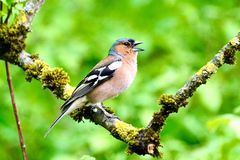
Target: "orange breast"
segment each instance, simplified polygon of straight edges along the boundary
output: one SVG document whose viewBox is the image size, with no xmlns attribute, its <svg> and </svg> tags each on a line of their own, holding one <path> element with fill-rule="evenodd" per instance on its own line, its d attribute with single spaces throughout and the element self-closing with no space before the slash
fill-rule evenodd
<svg viewBox="0 0 240 160">
<path fill-rule="evenodd" d="M 137 69 L 137 67 L 136 63 L 128 63 L 123 61 L 123 63 L 121 67 L 115 71 L 115 72 L 112 78 L 104 82 L 104 83 L 97 87 L 87 95 L 88 100 L 92 103 L 97 103 L 102 102 L 105 100 L 116 96 L 125 90 L 133 81 L 135 77 Z"/>
</svg>

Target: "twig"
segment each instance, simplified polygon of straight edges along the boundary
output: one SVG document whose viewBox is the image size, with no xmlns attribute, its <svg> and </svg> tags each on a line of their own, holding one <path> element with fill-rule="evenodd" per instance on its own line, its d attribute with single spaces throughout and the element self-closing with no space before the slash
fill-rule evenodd
<svg viewBox="0 0 240 160">
<path fill-rule="evenodd" d="M 235 57 L 235 53 L 240 50 L 240 33 L 237 34 L 239 35 L 237 35 L 224 46 L 219 51 L 214 57 L 214 58 L 205 65 L 194 75 L 192 77 L 183 87 L 179 89 L 175 95 L 167 95 L 165 94 L 160 96 L 160 104 L 163 106 L 160 111 L 154 114 L 153 118 L 147 127 L 151 128 L 156 131 L 161 130 L 164 123 L 167 118 L 171 113 L 176 112 L 177 112 L 180 107 L 182 107 L 186 106 L 188 102 L 187 101 L 194 93 L 199 86 L 206 83 L 209 78 L 224 64 L 234 64 L 236 58 Z"/>
<path fill-rule="evenodd" d="M 86 107 L 82 110 L 75 110 L 71 115 L 76 121 L 80 121 L 84 118 L 89 119 L 93 122 L 102 126 L 108 130 L 114 137 L 127 143 L 129 148 L 129 153 L 145 154 L 149 154 L 153 156 L 159 156 L 158 148 L 160 145 L 159 134 L 168 116 L 173 112 L 177 112 L 180 107 L 187 105 L 187 101 L 193 94 L 200 85 L 205 84 L 208 79 L 225 63 L 230 64 L 234 64 L 235 52 L 240 50 L 240 33 L 237 36 L 221 49 L 217 55 L 194 75 L 191 80 L 186 83 L 175 95 L 162 95 L 160 99 L 160 103 L 162 107 L 159 112 L 154 113 L 152 119 L 146 128 L 136 128 L 131 125 L 124 122 L 103 107 L 95 106 Z M 69 84 L 69 79 L 66 73 L 62 69 L 56 68 L 52 68 L 37 56 L 27 54 L 26 52 L 22 51 L 21 53 L 17 53 L 16 59 L 13 63 L 18 65 L 26 71 L 28 80 L 34 78 L 40 81 L 44 88 L 48 88 L 55 94 L 62 99 L 64 99 L 71 95 L 72 88 Z M 45 0 L 29 0 L 24 9 L 23 15 L 19 17 L 17 21 L 15 21 L 15 25 L 19 26 L 23 26 L 26 28 L 30 28 L 33 17 L 44 1 Z M 2 60 L 10 61 L 5 56 L 0 57 Z"/>
<path fill-rule="evenodd" d="M 79 111 L 77 110 L 70 115 L 76 120 L 81 121 L 83 117 L 89 119 L 93 122 L 102 126 L 108 130 L 114 137 L 121 140 L 125 142 L 129 145 L 129 152 L 132 153 L 134 152 L 138 154 L 149 154 L 155 156 L 160 155 L 157 149 L 160 145 L 159 138 L 159 134 L 168 116 L 173 112 L 177 112 L 179 108 L 187 104 L 187 99 L 192 96 L 192 95 L 200 85 L 204 84 L 224 63 L 233 64 L 234 62 L 235 52 L 240 50 L 240 33 L 226 45 L 225 45 L 213 59 L 204 66 L 193 76 L 191 80 L 184 85 L 175 95 L 162 95 L 160 100 L 162 107 L 160 111 L 153 114 L 153 118 L 149 124 L 146 128 L 136 128 L 131 125 L 126 123 L 122 121 L 114 115 L 109 115 L 104 108 L 97 108 L 96 106 L 85 108 L 85 111 Z M 69 80 L 64 80 L 63 84 L 63 78 L 66 77 L 61 70 L 60 76 L 50 74 L 52 69 L 43 61 L 36 57 L 30 55 L 23 51 L 19 56 L 19 66 L 23 68 L 31 78 L 35 78 L 39 80 L 46 86 L 55 93 L 60 93 L 56 95 L 64 100 L 64 95 L 71 96 L 71 86 L 67 84 Z M 60 88 L 65 88 L 64 92 L 59 92 L 54 90 L 59 86 L 59 82 L 63 87 Z M 50 81 L 45 81 L 44 76 L 46 74 Z M 49 74 L 42 72 L 49 70 Z M 63 77 L 59 79 L 55 79 L 54 77 Z M 45 82 L 50 84 L 44 84 Z"/>
<path fill-rule="evenodd" d="M 17 126 L 19 136 L 20 144 L 21 147 L 24 160 L 27 160 L 28 158 L 26 150 L 26 146 L 24 140 L 21 127 L 20 121 L 18 113 L 15 99 L 13 87 L 11 77 L 9 66 L 7 61 L 5 61 L 6 72 L 7 74 L 7 79 L 10 92 L 11 100 L 13 108 L 15 118 Z"/>
<path fill-rule="evenodd" d="M 29 29 L 33 20 L 34 17 L 39 10 L 41 6 L 42 6 L 45 1 L 46 0 L 29 0 L 24 7 L 23 12 L 18 16 L 16 22 L 15 20 L 15 25 L 19 25 L 24 26 L 24 27 Z"/>
<path fill-rule="evenodd" d="M 120 120 L 116 116 L 108 114 L 104 108 L 97 108 L 97 106 L 93 106 L 92 108 L 85 108 L 84 112 L 78 111 L 71 115 L 76 121 L 81 121 L 82 117 L 89 119 L 95 123 L 100 125 L 109 130 L 112 135 L 116 138 L 128 143 L 130 152 L 134 152 L 140 154 L 149 154 L 157 157 L 159 153 L 157 149 L 160 145 L 159 138 L 159 134 L 168 116 L 172 113 L 177 112 L 180 107 L 187 105 L 187 101 L 193 94 L 199 86 L 206 83 L 207 81 L 224 63 L 229 64 L 234 64 L 235 60 L 235 53 L 240 50 L 240 34 L 239 34 L 234 38 L 221 49 L 214 57 L 214 58 L 205 65 L 180 89 L 179 89 L 175 95 L 162 95 L 160 99 L 160 104 L 163 106 L 159 112 L 155 112 L 152 119 L 147 127 L 143 129 L 139 129 L 132 126 Z"/>
</svg>

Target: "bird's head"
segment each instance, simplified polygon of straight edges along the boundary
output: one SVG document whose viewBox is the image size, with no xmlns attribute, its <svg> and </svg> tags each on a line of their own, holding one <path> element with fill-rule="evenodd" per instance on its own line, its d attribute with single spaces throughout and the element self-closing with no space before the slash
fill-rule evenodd
<svg viewBox="0 0 240 160">
<path fill-rule="evenodd" d="M 129 38 L 119 38 L 121 39 L 117 39 L 113 44 L 109 51 L 109 54 L 112 55 L 126 55 L 134 53 L 135 54 L 141 51 L 145 51 L 144 50 L 140 48 L 136 48 L 136 46 L 143 43 L 144 42 L 140 42 L 133 40 L 135 39 Z"/>
</svg>

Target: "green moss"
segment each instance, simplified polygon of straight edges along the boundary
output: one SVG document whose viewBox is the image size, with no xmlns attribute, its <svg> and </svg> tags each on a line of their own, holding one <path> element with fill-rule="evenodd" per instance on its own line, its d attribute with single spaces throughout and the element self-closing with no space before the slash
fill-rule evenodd
<svg viewBox="0 0 240 160">
<path fill-rule="evenodd" d="M 156 132 L 150 128 L 148 129 L 147 129 L 144 136 L 144 140 L 148 142 L 146 143 L 151 143 L 158 144 L 159 142 L 159 132 Z"/>
<path fill-rule="evenodd" d="M 35 60 L 39 59 L 39 55 L 37 54 L 31 54 L 30 57 L 31 58 L 34 60 Z"/>
<path fill-rule="evenodd" d="M 214 63 L 210 62 L 208 63 L 201 68 L 196 74 L 197 76 L 201 76 L 205 73 L 203 72 L 214 73 L 215 73 L 218 68 Z"/>
<path fill-rule="evenodd" d="M 69 81 L 69 77 L 68 77 L 67 73 L 64 72 L 62 68 L 54 68 L 46 67 L 42 69 L 42 73 L 39 77 L 43 87 L 46 88 L 50 89 L 55 94 L 59 97 L 61 97 L 62 96 L 64 92 L 64 88 Z"/>
<path fill-rule="evenodd" d="M 162 113 L 158 112 L 154 112 L 152 121 L 151 122 L 151 128 L 156 131 L 159 131 L 162 126 L 163 126 L 167 116 L 168 116 L 169 112 L 160 112 Z"/>
<path fill-rule="evenodd" d="M 159 133 L 158 131 L 156 132 L 150 128 L 145 129 L 141 128 L 136 128 L 131 125 L 126 123 L 122 121 L 118 121 L 115 123 L 115 127 L 111 133 L 116 137 L 118 137 L 124 141 L 128 143 L 128 147 L 127 152 L 129 154 L 136 153 L 141 155 L 150 154 L 154 156 L 158 156 L 159 154 L 158 150 L 157 152 L 157 148 L 159 145 Z"/>
<path fill-rule="evenodd" d="M 177 104 L 177 103 L 173 95 L 166 94 L 162 94 L 160 97 L 160 104 L 165 105 L 169 105 L 176 106 Z"/>
<path fill-rule="evenodd" d="M 233 38 L 234 39 L 229 40 L 231 41 L 229 42 L 232 47 L 239 47 L 240 43 L 240 35 L 238 32 L 238 36 Z"/>
<path fill-rule="evenodd" d="M 39 79 L 42 73 L 42 70 L 45 68 L 49 68 L 49 65 L 43 61 L 39 59 L 36 59 L 33 64 L 28 64 L 24 66 L 24 68 L 26 75 L 26 79 L 27 81 L 31 81 L 33 79 L 31 78 Z"/>
<path fill-rule="evenodd" d="M 153 115 L 153 118 L 151 122 L 150 123 L 149 128 L 152 129 L 147 132 L 150 132 L 145 134 L 149 135 L 153 135 L 158 132 L 162 127 L 163 126 L 166 119 L 169 115 L 170 114 L 174 112 L 177 112 L 178 110 L 181 106 L 185 106 L 187 103 L 185 99 L 187 99 L 186 98 L 179 95 L 172 95 L 164 94 L 162 95 L 161 96 L 159 102 L 162 106 L 161 110 L 159 112 L 155 112 Z M 154 136 L 156 139 L 157 134 Z M 154 143 L 156 143 L 155 141 Z"/>
<path fill-rule="evenodd" d="M 186 101 L 187 97 L 183 97 L 180 95 L 175 95 L 163 94 L 160 96 L 160 100 L 159 101 L 162 106 L 163 104 L 163 108 L 166 108 L 170 114 L 172 112 L 177 112 L 179 108 L 179 107 L 184 106 L 188 103 Z"/>
<path fill-rule="evenodd" d="M 135 135 L 134 140 L 133 139 L 131 144 L 130 142 L 128 148 L 127 153 L 131 154 L 134 153 L 136 153 L 142 155 L 149 154 L 153 156 L 158 156 L 160 155 L 157 149 L 159 145 L 159 133 L 158 131 L 156 132 L 150 128 L 146 128 L 148 129 L 143 129 L 139 130 L 137 135 Z"/>
<path fill-rule="evenodd" d="M 84 119 L 82 118 L 89 119 L 90 118 L 89 114 L 90 116 L 90 107 L 88 106 L 83 107 L 82 109 L 78 109 L 80 108 L 74 110 L 74 111 L 70 113 L 70 115 L 75 121 L 80 122 Z"/>
<path fill-rule="evenodd" d="M 63 97 L 64 99 L 68 99 L 72 94 L 75 89 L 75 87 L 73 87 L 68 84 L 67 83 L 64 89 Z"/>
<path fill-rule="evenodd" d="M 26 35 L 28 31 L 24 26 L 16 26 L 10 27 L 4 24 L 0 25 L 0 59 L 2 59 L 6 60 L 11 63 L 15 64 L 19 64 L 18 57 L 20 52 L 25 48 L 25 44 L 24 40 L 26 39 Z"/>
<path fill-rule="evenodd" d="M 116 130 L 112 131 L 116 133 L 114 134 L 118 134 L 121 139 L 129 143 L 130 144 L 135 144 L 136 142 L 136 138 L 139 133 L 139 132 L 141 129 L 133 127 L 133 126 L 122 121 L 117 121 L 115 125 L 116 128 L 114 129 Z"/>
<path fill-rule="evenodd" d="M 51 90 L 55 95 L 56 93 L 57 97 L 62 97 L 60 98 L 66 99 L 69 95 L 64 98 L 64 94 L 65 86 L 70 82 L 69 77 L 66 72 L 64 72 L 62 68 L 50 68 L 48 64 L 43 61 L 39 59 L 35 59 L 34 63 L 32 64 L 28 64 L 24 66 L 25 71 L 26 75 L 26 79 L 27 81 L 31 81 L 33 77 L 34 78 L 40 80 L 42 84 L 43 88 L 47 88 Z"/>
<path fill-rule="evenodd" d="M 232 48 L 229 49 L 224 52 L 224 63 L 231 64 L 235 64 L 236 59 L 235 54 L 235 50 Z"/>
</svg>

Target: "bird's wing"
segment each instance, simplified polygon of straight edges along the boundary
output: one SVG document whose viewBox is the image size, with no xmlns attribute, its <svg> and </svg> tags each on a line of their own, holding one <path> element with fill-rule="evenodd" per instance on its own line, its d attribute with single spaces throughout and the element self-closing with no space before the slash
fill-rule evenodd
<svg viewBox="0 0 240 160">
<path fill-rule="evenodd" d="M 94 89 L 96 87 L 102 83 L 110 79 L 113 75 L 113 74 L 122 64 L 121 58 L 117 58 L 108 56 L 95 66 L 92 70 L 78 85 L 69 99 L 65 101 L 61 108 L 61 112 L 60 114 L 55 120 L 49 128 L 44 137 L 46 137 L 52 129 L 57 123 L 66 113 L 73 103 L 78 99 L 84 96 Z"/>
<path fill-rule="evenodd" d="M 106 57 L 106 58 L 94 67 L 91 71 L 78 85 L 69 99 L 62 105 L 61 110 L 63 112 L 67 110 L 75 100 L 79 98 L 84 96 L 90 92 L 96 87 L 106 81 L 112 78 L 114 72 L 121 66 L 122 62 L 120 58 L 108 57 Z"/>
</svg>

